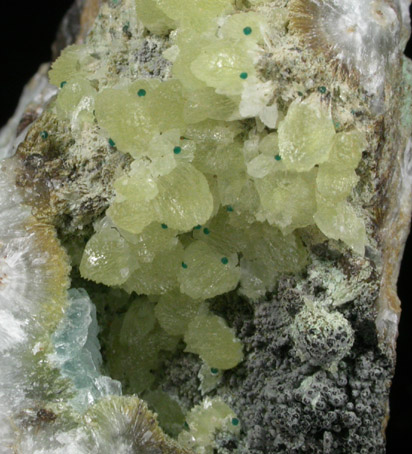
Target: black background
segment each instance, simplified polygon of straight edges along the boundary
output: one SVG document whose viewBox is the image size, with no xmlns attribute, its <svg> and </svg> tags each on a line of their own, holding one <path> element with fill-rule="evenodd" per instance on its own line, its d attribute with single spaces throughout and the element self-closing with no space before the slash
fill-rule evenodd
<svg viewBox="0 0 412 454">
<path fill-rule="evenodd" d="M 54 39 L 58 25 L 65 12 L 71 5 L 73 0 L 23 0 L 23 2 L 13 1 L 2 2 L 0 17 L 0 125 L 3 125 L 12 114 L 17 104 L 23 86 L 37 70 L 40 64 L 50 60 L 50 46 Z M 400 332 L 397 351 L 398 355 L 396 371 L 391 392 L 391 417 L 387 432 L 387 454 L 402 454 L 410 451 L 412 444 L 412 312 L 411 304 L 412 280 L 412 237 L 407 243 L 399 281 L 399 296 L 403 303 L 403 311 L 400 326 Z M 407 48 L 407 55 L 412 56 L 412 42 Z"/>
</svg>

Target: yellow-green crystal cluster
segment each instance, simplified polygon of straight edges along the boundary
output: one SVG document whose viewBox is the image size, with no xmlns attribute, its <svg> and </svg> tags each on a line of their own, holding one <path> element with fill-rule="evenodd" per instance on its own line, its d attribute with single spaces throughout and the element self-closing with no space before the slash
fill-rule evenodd
<svg viewBox="0 0 412 454">
<path fill-rule="evenodd" d="M 181 432 L 179 436 L 178 440 L 182 446 L 192 449 L 197 453 L 202 454 L 212 454 L 214 451 L 213 441 L 217 432 L 224 432 L 228 434 L 239 434 L 240 430 L 240 422 L 229 406 L 219 398 L 206 398 L 202 403 L 194 407 L 189 413 L 186 418 L 187 430 Z"/>
<path fill-rule="evenodd" d="M 191 0 L 182 4 L 181 0 L 135 0 L 138 27 L 169 40 L 163 56 L 171 66 L 162 78 L 120 76 L 110 78 L 104 75 L 103 64 L 87 45 L 70 46 L 54 64 L 50 74 L 50 81 L 61 88 L 56 103 L 58 115 L 74 115 L 79 126 L 94 122 L 110 146 L 130 155 L 134 159 L 128 172 L 114 181 L 116 196 L 103 218 L 95 224 L 95 232 L 86 246 L 80 266 L 82 277 L 139 295 L 127 312 L 114 321 L 110 343 L 109 362 L 114 377 L 121 378 L 122 371 L 127 370 L 130 389 L 140 393 L 150 388 L 161 352 L 173 352 L 179 341 L 184 340 L 187 351 L 198 354 L 209 368 L 223 370 L 235 367 L 243 358 L 241 343 L 223 318 L 210 312 L 206 301 L 236 289 L 250 299 L 256 300 L 275 288 L 279 274 L 301 272 L 307 264 L 308 254 L 298 230 L 315 224 L 328 238 L 341 241 L 361 255 L 366 244 L 365 224 L 347 200 L 358 180 L 355 172 L 366 144 L 364 134 L 354 129 L 336 133 L 329 107 L 319 93 L 278 106 L 275 83 L 265 79 L 259 70 L 259 61 L 264 52 L 274 17 L 238 9 L 232 0 Z M 198 413 L 214 411 L 223 415 L 219 402 L 208 404 Z M 210 436 L 210 429 L 199 428 L 199 441 Z M 248 3 L 259 5 L 266 1 L 255 0 Z"/>
<path fill-rule="evenodd" d="M 119 316 L 113 320 L 108 341 L 107 359 L 110 375 L 114 378 L 122 381 L 125 391 L 141 395 L 144 391 L 149 389 L 156 379 L 152 372 L 157 370 L 162 363 L 161 354 L 175 351 L 180 337 L 169 335 L 159 324 L 154 313 L 154 304 L 144 297 L 138 297 L 131 304 L 126 313 Z"/>
</svg>

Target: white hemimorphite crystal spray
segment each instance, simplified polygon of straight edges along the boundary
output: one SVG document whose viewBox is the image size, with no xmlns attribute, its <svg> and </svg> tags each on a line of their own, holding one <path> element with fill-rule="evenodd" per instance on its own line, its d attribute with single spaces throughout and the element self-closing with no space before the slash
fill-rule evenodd
<svg viewBox="0 0 412 454">
<path fill-rule="evenodd" d="M 408 0 L 398 0 L 394 2 L 388 2 L 384 0 L 291 0 L 290 5 L 292 30 L 296 31 L 304 37 L 315 50 L 323 52 L 334 61 L 338 68 L 350 78 L 359 76 L 361 83 L 369 94 L 382 96 L 383 85 L 387 74 L 398 57 L 398 49 L 396 45 L 404 33 L 404 28 L 409 28 L 409 18 L 404 16 L 408 6 Z"/>
<path fill-rule="evenodd" d="M 44 390 L 53 396 L 53 389 L 63 385 L 62 393 L 68 383 L 51 379 L 50 385 L 52 389 L 46 390 L 49 385 L 43 381 L 47 375 L 53 376 L 53 366 L 61 371 L 61 376 L 69 379 L 72 387 L 73 407 L 86 409 L 101 396 L 121 394 L 120 384 L 100 374 L 99 370 L 101 362 L 97 337 L 97 326 L 94 307 L 84 291 L 72 290 L 67 294 L 69 268 L 65 253 L 58 243 L 52 227 L 36 222 L 25 205 L 12 178 L 12 166 L 0 165 L 0 329 L 0 437 L 2 445 L 0 453 L 7 452 L 2 450 L 5 445 L 14 446 L 15 415 L 33 411 L 39 415 L 53 414 L 40 408 L 34 411 Z M 55 348 L 51 345 L 50 334 L 56 329 L 65 309 L 67 313 L 54 337 Z M 29 443 L 33 452 L 37 452 L 36 445 L 22 437 L 22 443 Z M 51 367 L 47 365 L 47 352 Z M 28 453 L 28 446 L 21 452 Z"/>
<path fill-rule="evenodd" d="M 24 354 L 30 355 L 43 321 L 40 314 L 43 305 L 45 310 L 51 299 L 58 305 L 67 286 L 67 265 L 63 254 L 52 259 L 50 255 L 55 253 L 55 239 L 52 232 L 46 228 L 33 224 L 29 209 L 22 205 L 22 199 L 17 191 L 9 168 L 2 164 L 0 170 L 0 248 L 1 252 L 0 269 L 0 311 L 1 315 L 0 332 L 1 345 L 0 362 L 0 432 L 3 443 L 14 443 L 13 415 L 29 404 L 24 388 L 29 375 L 30 364 L 24 364 Z"/>
</svg>

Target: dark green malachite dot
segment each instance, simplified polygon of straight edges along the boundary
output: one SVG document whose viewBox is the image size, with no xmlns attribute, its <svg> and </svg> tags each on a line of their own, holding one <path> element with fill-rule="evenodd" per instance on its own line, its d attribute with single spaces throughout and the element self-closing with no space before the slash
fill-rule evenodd
<svg viewBox="0 0 412 454">
<path fill-rule="evenodd" d="M 216 368 L 211 368 L 210 371 L 212 375 L 217 375 L 218 373 L 218 369 Z"/>
<path fill-rule="evenodd" d="M 68 83 L 66 81 L 62 81 L 60 85 L 60 88 L 62 88 Z"/>
<path fill-rule="evenodd" d="M 221 260 L 221 263 L 225 265 L 226 265 L 230 262 L 229 261 L 227 257 L 223 257 Z"/>
<path fill-rule="evenodd" d="M 145 89 L 140 89 L 137 93 L 139 97 L 143 97 L 146 96 L 147 93 Z"/>
<path fill-rule="evenodd" d="M 116 146 L 114 145 L 116 145 L 114 141 L 110 138 L 108 141 L 110 147 L 112 147 L 112 148 Z"/>
<path fill-rule="evenodd" d="M 163 223 L 162 225 L 161 223 L 161 228 L 166 230 L 167 228 L 168 230 L 168 226 L 167 225 Z"/>
<path fill-rule="evenodd" d="M 185 420 L 184 424 L 184 428 L 186 429 L 189 429 L 189 426 L 187 422 Z"/>
<path fill-rule="evenodd" d="M 178 155 L 179 154 L 181 153 L 182 149 L 180 146 L 176 146 L 175 148 L 174 146 L 174 154 Z"/>
<path fill-rule="evenodd" d="M 226 209 L 227 212 L 233 212 L 234 210 L 232 206 L 227 206 Z"/>
<path fill-rule="evenodd" d="M 244 80 L 246 80 L 248 78 L 248 74 L 247 72 L 243 72 L 240 74 L 240 78 Z"/>
<path fill-rule="evenodd" d="M 240 421 L 238 420 L 240 419 L 234 418 L 233 417 L 232 422 L 231 420 L 233 426 L 238 426 Z"/>
<path fill-rule="evenodd" d="M 188 265 L 184 262 L 182 262 L 182 267 L 183 269 L 187 269 L 188 267 Z"/>
<path fill-rule="evenodd" d="M 250 27 L 246 27 L 243 29 L 243 33 L 247 36 L 251 34 L 252 32 L 252 28 Z"/>
<path fill-rule="evenodd" d="M 303 92 L 299 91 L 296 93 L 300 96 L 303 96 Z"/>
<path fill-rule="evenodd" d="M 318 86 L 318 90 L 321 94 L 325 94 L 327 90 L 326 87 L 322 86 L 320 86 L 319 88 Z"/>
<path fill-rule="evenodd" d="M 194 227 L 195 230 L 199 230 L 203 227 L 200 225 L 198 225 Z"/>
<path fill-rule="evenodd" d="M 276 155 L 275 158 L 276 161 L 281 161 L 281 159 L 282 159 L 280 155 Z"/>
<path fill-rule="evenodd" d="M 209 235 L 210 234 L 210 230 L 208 228 L 204 228 L 203 231 L 203 232 L 205 235 Z"/>
<path fill-rule="evenodd" d="M 47 131 L 43 131 L 40 133 L 40 137 L 44 140 L 45 140 L 49 137 L 49 133 Z"/>
</svg>

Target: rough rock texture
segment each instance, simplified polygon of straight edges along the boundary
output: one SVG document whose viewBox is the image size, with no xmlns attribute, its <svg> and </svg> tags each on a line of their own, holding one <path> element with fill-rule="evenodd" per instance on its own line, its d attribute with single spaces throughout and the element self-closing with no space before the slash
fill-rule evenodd
<svg viewBox="0 0 412 454">
<path fill-rule="evenodd" d="M 398 53 L 382 64 L 391 66 L 374 96 L 349 90 L 345 84 L 358 84 L 368 69 L 362 62 L 358 75 L 349 66 L 357 61 L 354 56 L 336 64 L 334 72 L 327 65 L 330 49 L 325 52 L 318 40 L 311 40 L 311 49 L 306 49 L 300 33 L 316 33 L 320 14 L 336 1 L 274 1 L 276 8 L 294 5 L 296 33 L 260 60 L 261 72 L 278 84 L 282 102 L 287 103 L 296 91 L 319 91 L 327 102 L 333 99 L 334 113 L 341 123 L 338 129 L 352 122 L 367 131 L 370 144 L 357 171 L 360 181 L 351 197 L 365 219 L 369 242 L 364 256 L 356 254 L 312 228 L 300 233 L 309 253 L 309 264 L 302 274 L 280 276 L 274 291 L 253 302 L 232 292 L 211 302 L 210 309 L 225 320 L 242 342 L 245 359 L 239 366 L 225 372 L 208 388 L 203 387 L 202 363 L 197 356 L 185 354 L 181 344 L 176 354 L 165 358 L 156 376 L 163 390 L 176 398 L 186 410 L 200 403 L 204 396 L 224 398 L 240 420 L 240 437 L 224 432 L 216 436 L 215 454 L 250 454 L 307 453 L 360 454 L 385 452 L 385 427 L 389 416 L 388 397 L 395 361 L 395 347 L 401 306 L 396 294 L 396 283 L 404 245 L 409 229 L 412 206 L 412 121 L 411 110 L 412 64 Z M 44 113 L 44 109 L 57 90 L 48 84 L 44 66 L 28 86 L 16 115 L 0 135 L 0 158 L 16 155 L 14 165 L 5 164 L 9 172 L 15 172 L 17 186 L 25 190 L 16 203 L 30 205 L 37 224 L 54 225 L 72 256 L 72 285 L 85 287 L 98 310 L 103 357 L 105 361 L 111 322 L 125 313 L 130 302 L 103 287 L 83 280 L 78 273 L 78 249 L 83 248 L 82 237 L 89 237 L 91 225 L 106 209 L 114 199 L 113 180 L 129 168 L 131 157 L 118 151 L 92 131 L 89 137 L 95 144 L 77 142 L 68 125 Z M 55 57 L 68 44 L 82 42 L 103 2 L 78 0 L 64 19 L 54 50 Z M 104 431 L 108 431 L 107 414 L 125 411 L 128 402 L 116 401 L 106 413 L 104 405 L 85 419 L 109 451 L 118 447 Z M 37 418 L 29 430 L 39 431 L 44 440 L 54 431 L 49 426 L 64 403 L 54 396 L 52 410 L 34 407 L 25 417 Z M 380 2 L 384 16 L 388 4 L 396 13 L 390 25 L 401 43 L 408 36 L 407 1 Z M 157 61 L 158 51 L 152 48 L 138 62 L 157 77 L 165 68 Z M 53 452 L 31 446 L 23 434 L 19 453 L 63 452 L 66 442 L 60 439 Z M 78 437 L 70 452 L 95 452 L 92 442 Z M 56 129 L 65 132 L 65 143 L 44 142 L 44 131 L 52 135 Z M 146 453 L 179 452 L 160 437 L 159 448 L 147 448 Z M 65 432 L 77 426 L 71 417 L 63 422 Z M 131 444 L 124 452 L 138 452 L 138 441 Z M 82 153 L 82 146 L 95 151 L 91 157 Z M 374 77 L 367 80 L 367 87 L 374 87 Z M 5 443 L 14 444 L 8 432 Z M 348 52 L 352 50 L 350 42 L 343 47 Z M 265 2 L 249 1 L 248 6 Z M 393 45 L 383 40 L 384 47 Z M 17 323 L 16 339 L 20 332 Z"/>
</svg>

